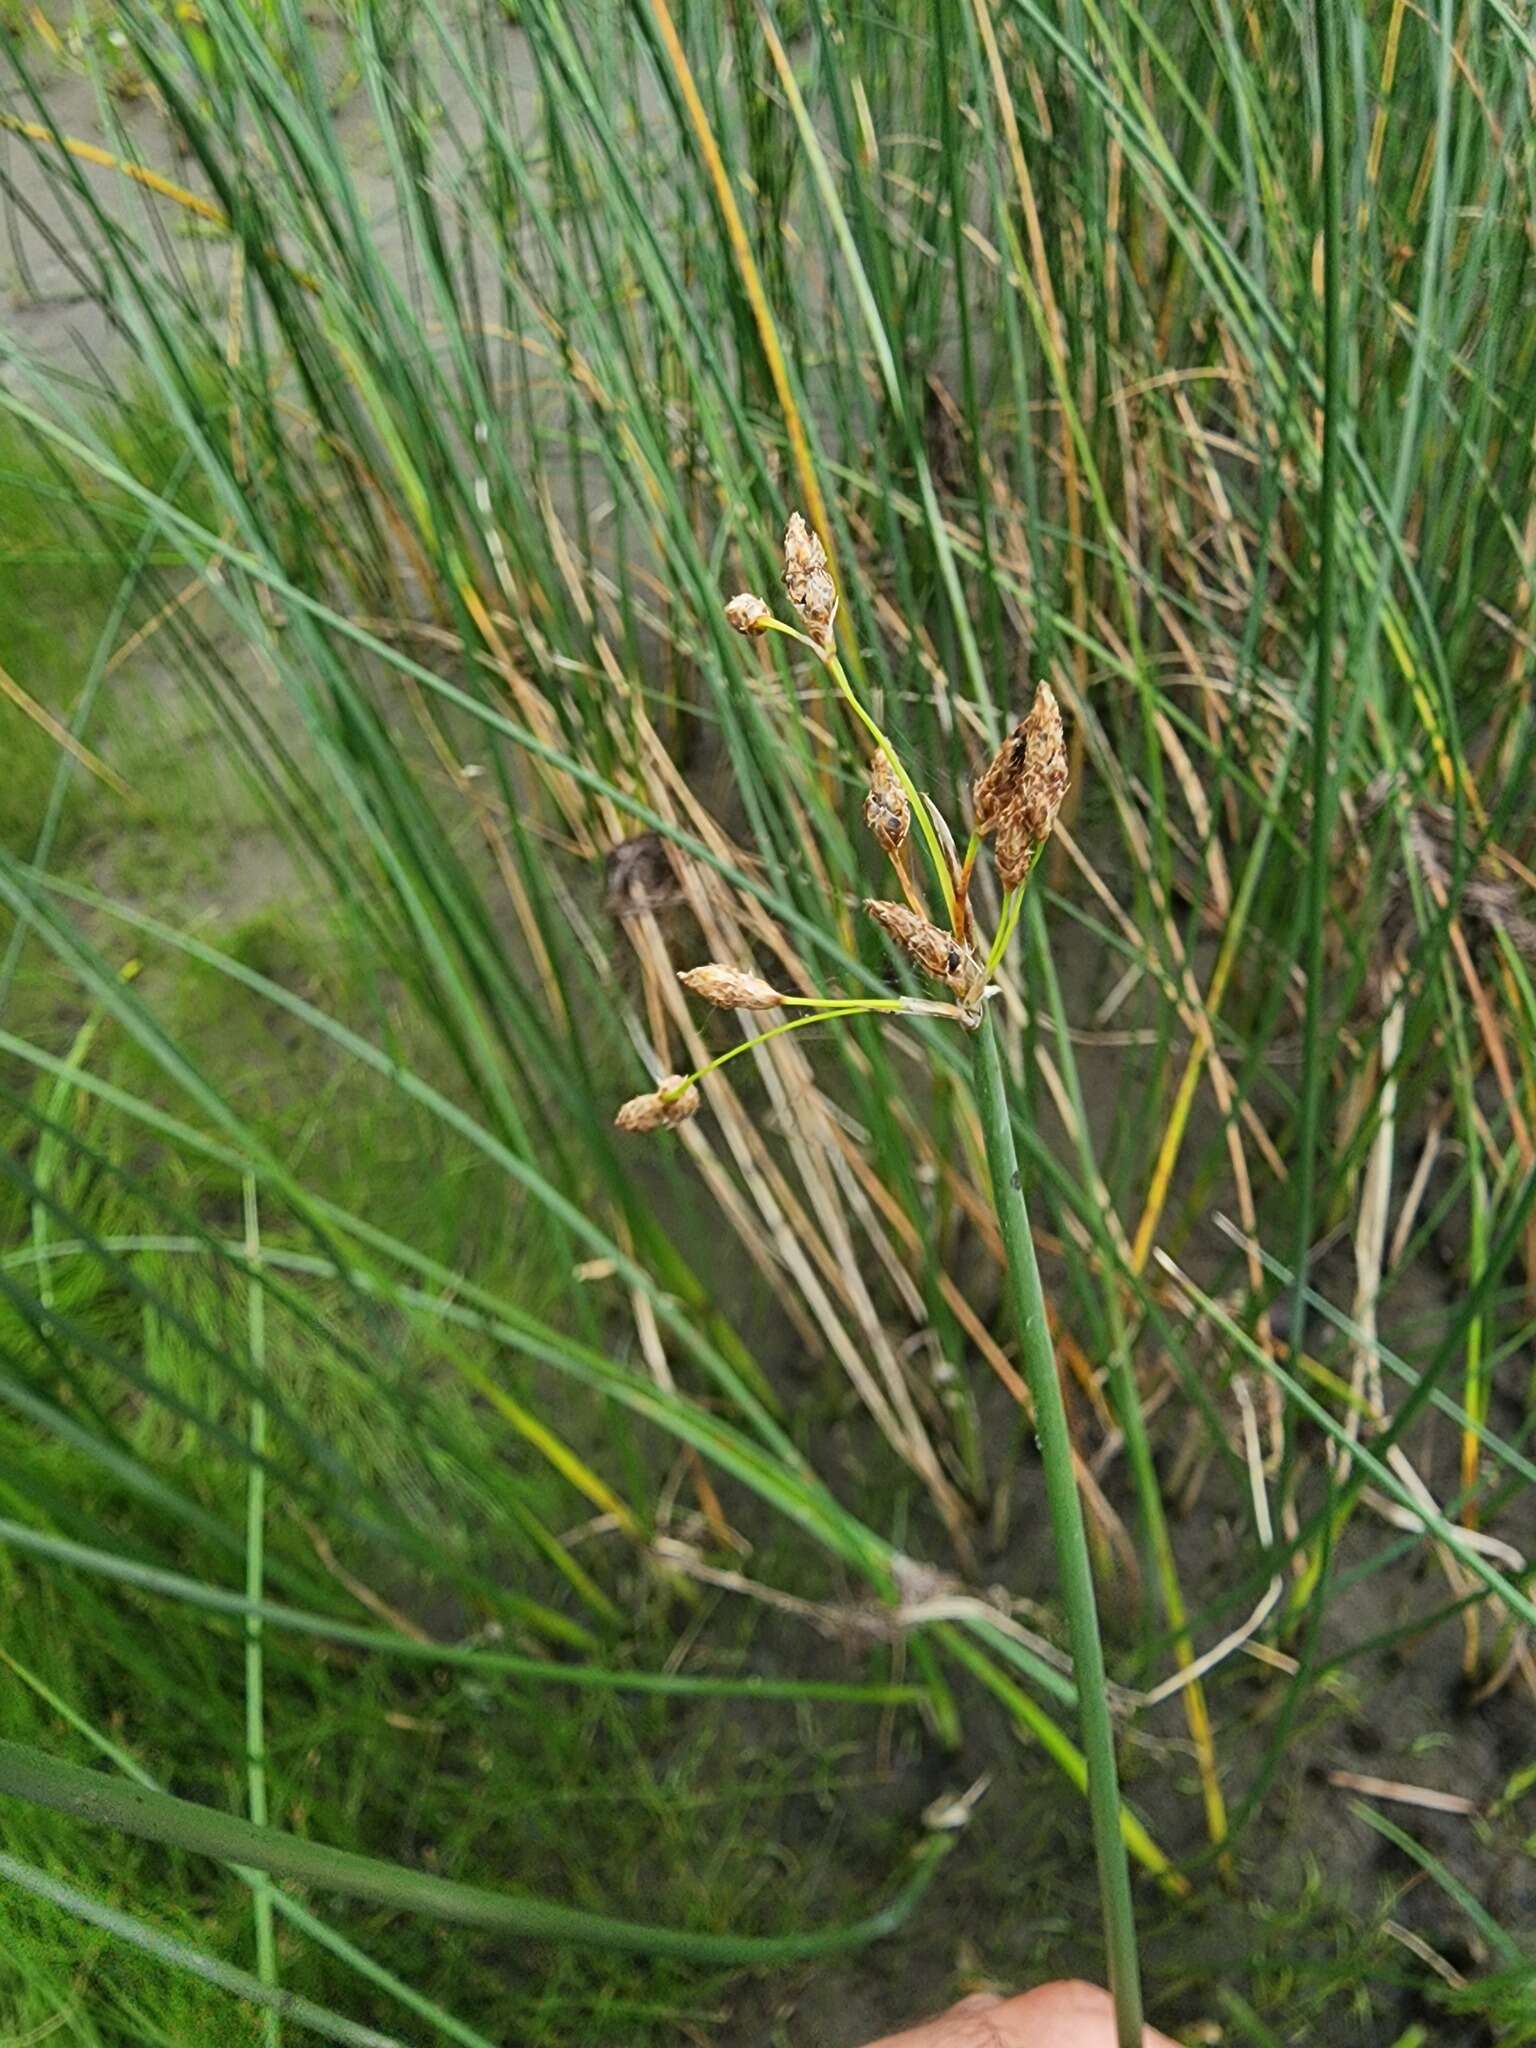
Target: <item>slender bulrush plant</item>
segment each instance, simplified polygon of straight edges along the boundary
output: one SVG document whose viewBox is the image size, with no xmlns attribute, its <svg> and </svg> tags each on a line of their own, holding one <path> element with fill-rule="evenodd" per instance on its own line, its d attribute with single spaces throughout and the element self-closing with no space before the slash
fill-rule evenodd
<svg viewBox="0 0 1536 2048">
<path fill-rule="evenodd" d="M 1017 931 L 1025 889 L 1068 789 L 1068 757 L 1060 708 L 1047 682 L 972 787 L 972 826 L 963 859 L 942 814 L 918 789 L 899 752 L 858 697 L 836 652 L 838 595 L 822 541 L 795 512 L 784 535 L 784 589 L 800 626 L 781 620 L 756 593 L 740 593 L 724 608 L 729 625 L 746 636 L 782 633 L 816 657 L 874 746 L 864 820 L 894 869 L 902 901 L 867 899 L 863 910 L 928 979 L 945 987 L 951 999 L 798 997 L 779 991 L 748 969 L 713 962 L 681 972 L 683 985 L 714 1007 L 749 1012 L 796 1010 L 687 1075 L 670 1075 L 621 1106 L 614 1121 L 627 1132 L 673 1129 L 696 1115 L 703 1101 L 697 1084 L 732 1059 L 782 1034 L 838 1018 L 880 1012 L 950 1016 L 974 1035 L 974 1086 L 1005 1259 L 1006 1283 L 1030 1390 L 1073 1658 L 1109 1966 L 1121 2048 L 1136 2048 L 1142 2037 L 1139 1971 L 1128 1865 L 1120 1824 L 1115 1753 L 1095 1592 L 1067 1422 L 1015 1146 L 1006 1075 L 988 1000 L 997 992 L 992 976 Z M 971 884 L 983 845 L 991 840 L 1001 909 L 990 941 L 983 942 L 972 907 Z M 942 922 L 933 914 L 910 857 L 914 823 L 942 904 Z"/>
</svg>

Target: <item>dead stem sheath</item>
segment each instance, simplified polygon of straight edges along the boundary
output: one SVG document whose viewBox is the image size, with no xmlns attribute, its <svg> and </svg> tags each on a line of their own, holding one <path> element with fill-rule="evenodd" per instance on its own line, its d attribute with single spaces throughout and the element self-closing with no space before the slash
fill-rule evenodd
<svg viewBox="0 0 1536 2048">
<path fill-rule="evenodd" d="M 997 1216 L 1004 1244 L 1006 1284 L 1016 1323 L 1025 1375 L 1032 1395 L 1048 1505 L 1075 1674 L 1081 1737 L 1088 1775 L 1087 1789 L 1105 1929 L 1109 1981 L 1114 2000 L 1120 2048 L 1142 2048 L 1142 2019 L 1139 1968 L 1128 1862 L 1122 1833 L 1113 1735 L 1093 1579 L 1067 1421 L 1023 1191 L 996 1028 L 988 1011 L 974 1036 L 974 1080 Z"/>
</svg>

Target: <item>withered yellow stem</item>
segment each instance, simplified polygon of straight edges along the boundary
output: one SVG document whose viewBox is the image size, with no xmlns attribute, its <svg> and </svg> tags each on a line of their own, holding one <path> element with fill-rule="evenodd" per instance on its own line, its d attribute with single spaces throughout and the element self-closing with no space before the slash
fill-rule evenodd
<svg viewBox="0 0 1536 2048">
<path fill-rule="evenodd" d="M 973 11 L 994 87 L 994 97 L 1021 207 L 1030 254 L 1029 267 L 1020 266 L 1018 280 L 1024 291 L 1061 404 L 1060 460 L 1068 537 L 1067 567 L 1073 625 L 1073 666 L 1080 695 L 1087 689 L 1088 600 L 1079 441 L 1084 431 L 1068 371 L 1065 329 L 1052 278 L 1048 252 L 1016 110 L 996 32 L 990 0 L 973 0 Z"/>
<path fill-rule="evenodd" d="M 928 908 L 913 880 L 905 846 L 889 857 L 905 900 L 914 913 L 927 920 L 929 916 Z"/>
<path fill-rule="evenodd" d="M 0 113 L 0 127 L 43 145 L 58 148 L 77 159 L 110 169 L 158 195 L 169 199 L 186 210 L 227 230 L 231 227 L 227 214 L 214 203 L 146 167 L 79 138 L 59 133 L 43 125 L 9 113 Z"/>
<path fill-rule="evenodd" d="M 4 668 L 0 668 L 0 693 L 9 698 L 27 717 L 40 726 L 61 749 L 69 754 L 94 777 L 105 783 L 122 797 L 132 798 L 134 793 L 122 776 L 88 748 L 45 707 L 38 703 Z"/>
</svg>

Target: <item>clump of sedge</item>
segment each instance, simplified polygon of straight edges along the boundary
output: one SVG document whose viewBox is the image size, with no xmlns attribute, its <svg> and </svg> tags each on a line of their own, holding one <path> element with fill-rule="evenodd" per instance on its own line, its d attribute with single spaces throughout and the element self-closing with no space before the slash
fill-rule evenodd
<svg viewBox="0 0 1536 2048">
<path fill-rule="evenodd" d="M 805 1013 L 738 1044 L 689 1077 L 673 1076 L 623 1106 L 615 1119 L 620 1129 L 637 1132 L 671 1128 L 693 1116 L 700 1102 L 694 1082 L 754 1044 L 819 1021 L 870 1010 L 948 1014 L 973 1029 L 980 1023 L 990 977 L 1017 928 L 1023 890 L 1040 848 L 1049 836 L 1068 786 L 1068 762 L 1060 708 L 1049 683 L 1039 683 L 1033 705 L 973 783 L 974 827 L 963 864 L 958 860 L 947 824 L 919 792 L 899 755 L 856 696 L 837 655 L 834 632 L 839 597 L 823 542 L 797 511 L 785 531 L 783 584 L 803 631 L 775 617 L 767 602 L 752 592 L 740 592 L 724 606 L 728 625 L 745 636 L 781 633 L 812 650 L 876 744 L 863 816 L 876 843 L 891 862 L 906 902 L 868 899 L 863 909 L 922 973 L 946 987 L 954 1001 L 946 1004 L 893 995 L 867 998 L 786 996 L 750 971 L 712 962 L 680 973 L 689 991 L 720 1009 L 765 1010 L 793 1004 Z M 969 889 L 978 852 L 992 838 L 1003 909 L 991 946 L 984 949 L 976 938 Z M 931 916 L 908 863 L 914 823 L 943 900 L 944 923 Z"/>
</svg>

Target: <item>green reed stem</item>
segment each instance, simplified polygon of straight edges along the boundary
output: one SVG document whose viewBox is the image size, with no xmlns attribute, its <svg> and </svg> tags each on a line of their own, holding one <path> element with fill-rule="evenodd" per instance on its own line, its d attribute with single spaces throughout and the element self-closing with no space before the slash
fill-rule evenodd
<svg viewBox="0 0 1536 2048">
<path fill-rule="evenodd" d="M 1311 703 L 1310 834 L 1304 877 L 1304 923 L 1306 986 L 1295 1169 L 1296 1277 L 1292 1298 L 1290 1343 L 1298 1356 L 1304 1347 L 1307 1281 L 1315 1207 L 1326 1058 L 1323 1025 L 1326 920 L 1332 871 L 1329 857 L 1337 790 L 1330 762 L 1335 646 L 1338 623 L 1338 521 L 1341 485 L 1341 418 L 1347 402 L 1342 311 L 1343 172 L 1340 126 L 1340 41 L 1335 0 L 1314 0 L 1314 18 L 1318 52 L 1322 170 L 1323 334 L 1323 420 L 1318 512 L 1318 588 L 1315 677 Z"/>
<path fill-rule="evenodd" d="M 884 1907 L 864 1920 L 791 1935 L 752 1937 L 659 1927 L 617 1919 L 514 1892 L 479 1886 L 324 1844 L 63 1761 L 26 1745 L 0 1739 L 0 1798 L 17 1799 L 190 1853 L 234 1862 L 325 1891 L 372 1902 L 390 1910 L 546 1942 L 746 1966 L 803 1961 L 855 1949 L 896 1931 L 913 1911 L 951 1843 L 941 1836 L 926 1839 L 912 1860 L 901 1887 Z M 20 1881 L 4 1858 L 0 1880 Z M 243 1992 L 260 2001 L 266 1987 Z"/>
<path fill-rule="evenodd" d="M 906 1007 L 904 997 L 883 999 L 828 1000 L 802 1015 L 750 1036 L 686 1076 L 674 1087 L 663 1092 L 663 1100 L 674 1101 L 698 1082 L 745 1053 L 788 1033 L 819 1023 L 864 1013 L 898 1011 Z M 786 999 L 799 1002 L 807 999 Z"/>
<path fill-rule="evenodd" d="M 1051 1524 L 1073 1658 L 1082 1744 L 1088 1771 L 1087 1789 L 1105 1928 L 1109 1980 L 1116 2013 L 1119 2048 L 1141 2048 L 1142 2027 L 1138 1953 L 1127 1857 L 1121 1831 L 1114 1743 L 1093 1580 L 1067 1422 L 1023 1192 L 998 1041 L 991 1015 L 986 1013 L 976 1034 L 973 1077 L 993 1188 L 993 1199 L 1004 1243 L 1007 1286 L 1017 1325 L 1023 1365 L 1033 1400 Z"/>
<path fill-rule="evenodd" d="M 274 1988 L 255 1977 L 8 1854 L 0 1853 L 0 1884 L 17 1887 L 164 1964 L 249 2002 L 275 2023 L 279 2015 L 347 2048 L 400 2048 L 398 2037 L 351 2021 L 293 1993 Z M 36 2035 L 8 2038 L 40 2038 Z"/>
<path fill-rule="evenodd" d="M 987 956 L 986 971 L 989 978 L 993 974 L 1016 933 L 1022 909 L 1024 884 L 1020 883 L 1016 888 L 1005 893 L 1000 914 L 998 927 Z"/>
<path fill-rule="evenodd" d="M 912 779 L 898 752 L 855 693 L 836 654 L 826 657 L 826 667 L 843 698 L 885 755 L 905 794 L 915 823 L 923 840 L 950 919 L 954 918 L 956 907 L 955 889 L 948 860 L 941 847 L 925 801 Z"/>
<path fill-rule="evenodd" d="M 267 1448 L 267 1412 L 265 1399 L 251 1401 L 248 1431 L 250 1458 L 247 1476 L 245 1597 L 250 1604 L 245 1615 L 245 1716 L 248 1808 L 251 1820 L 259 1826 L 268 1823 L 265 1726 L 265 1664 L 262 1620 L 257 1609 L 264 1591 Z M 244 1176 L 245 1255 L 253 1270 L 246 1311 L 251 1369 L 264 1382 L 266 1373 L 265 1286 L 254 1274 L 261 1255 L 258 1194 L 254 1176 Z M 265 1874 L 253 1873 L 251 1883 L 259 1982 L 275 1991 L 278 1979 L 273 1887 Z M 263 2013 L 263 2038 L 267 2048 L 280 2048 L 281 2030 L 276 2007 L 268 2006 Z"/>
<path fill-rule="evenodd" d="M 836 652 L 827 655 L 809 636 L 781 621 L 771 618 L 760 628 L 794 640 L 814 653 L 823 663 L 840 695 L 886 758 L 905 795 L 934 870 L 951 921 L 956 912 L 956 894 L 949 862 L 941 846 L 926 804 L 898 752 L 855 691 Z"/>
</svg>

